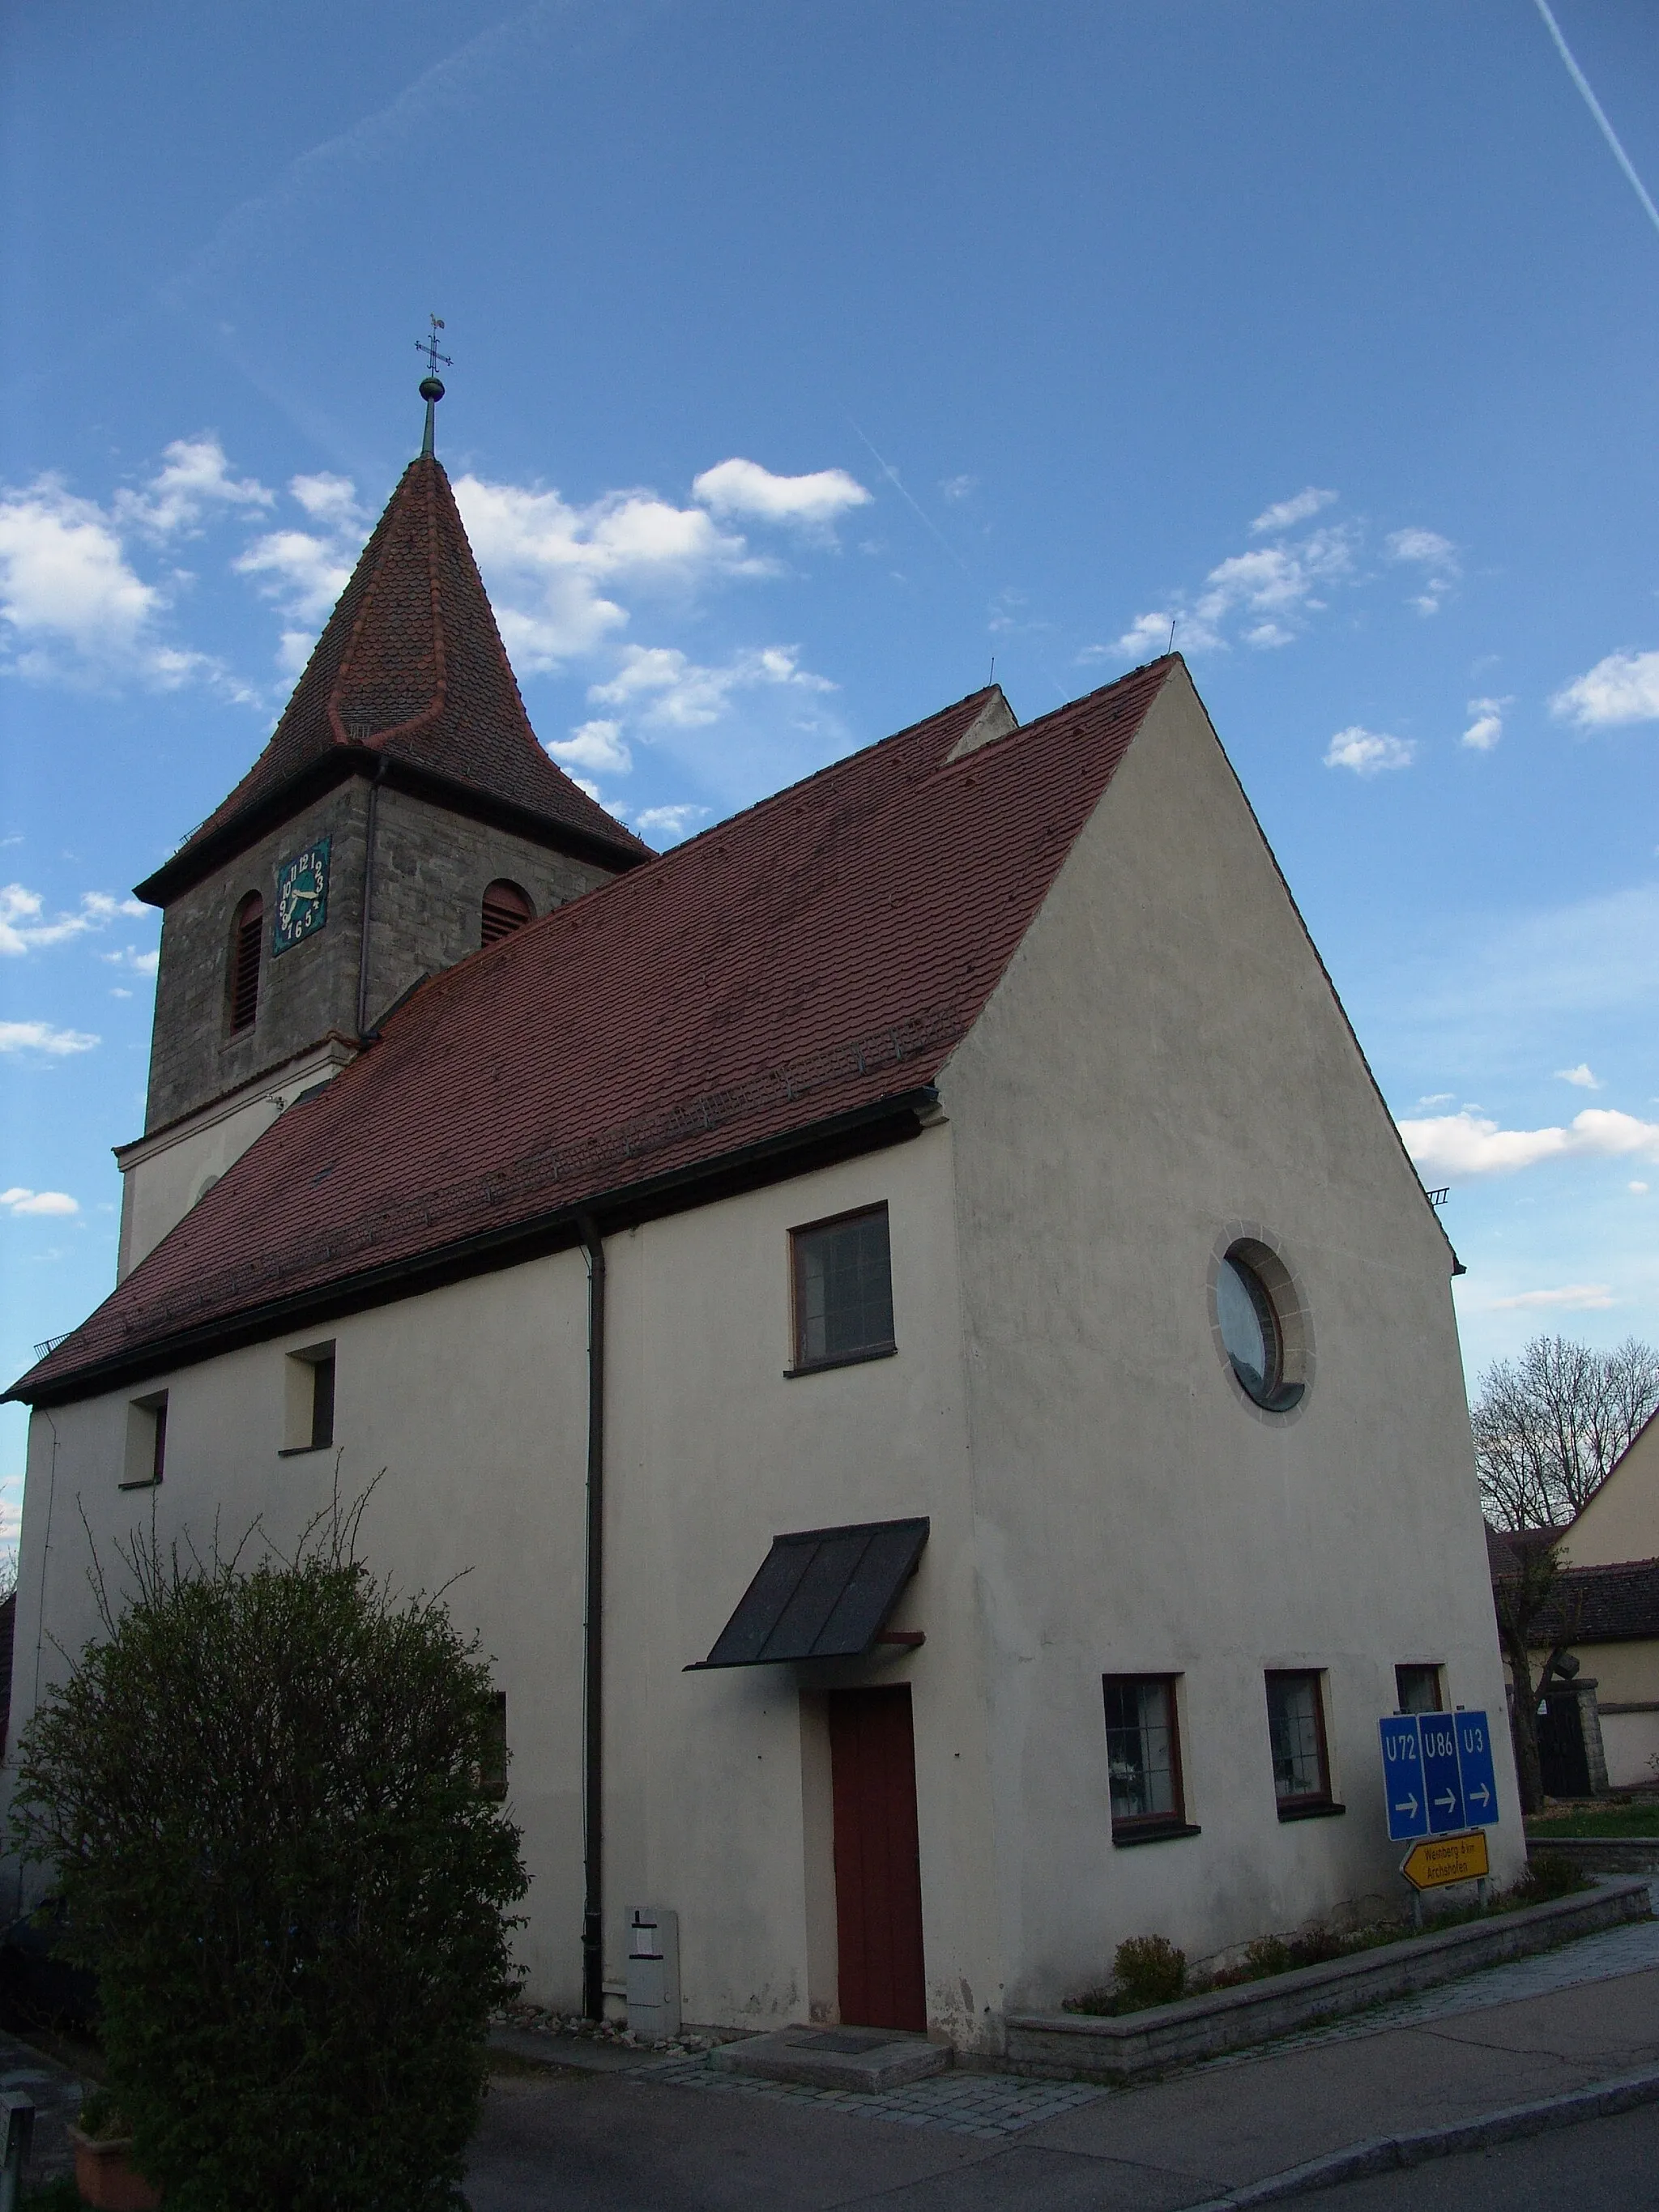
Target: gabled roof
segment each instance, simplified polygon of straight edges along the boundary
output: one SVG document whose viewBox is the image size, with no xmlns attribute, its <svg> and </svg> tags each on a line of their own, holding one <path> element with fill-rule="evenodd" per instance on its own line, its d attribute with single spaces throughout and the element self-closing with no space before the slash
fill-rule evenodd
<svg viewBox="0 0 1659 2212">
<path fill-rule="evenodd" d="M 161 904 L 235 846 L 240 828 L 258 835 L 271 804 L 312 774 L 374 772 L 382 761 L 459 788 L 616 854 L 625 866 L 650 849 L 561 771 L 535 738 L 446 473 L 434 455 L 423 454 L 408 465 L 359 560 L 266 746 L 240 783 L 137 893 Z"/>
<path fill-rule="evenodd" d="M 1569 1646 L 1659 1638 L 1659 1558 L 1602 1565 L 1566 1568 L 1558 1578 L 1548 1605 L 1533 1629 L 1528 1641 L 1537 1649 L 1558 1644 Z"/>
<path fill-rule="evenodd" d="M 85 1322 L 14 1387 L 27 1400 L 74 1397 L 331 1312 L 511 1258 L 587 1208 L 614 1222 L 674 1182 L 880 1112 L 931 1085 L 985 1004 L 1176 659 L 1167 657 L 1031 724 L 949 757 L 1000 694 L 983 691 L 829 769 L 553 912 L 428 981 L 385 1022 L 380 1040 L 319 1091 L 287 1110 Z"/>
</svg>

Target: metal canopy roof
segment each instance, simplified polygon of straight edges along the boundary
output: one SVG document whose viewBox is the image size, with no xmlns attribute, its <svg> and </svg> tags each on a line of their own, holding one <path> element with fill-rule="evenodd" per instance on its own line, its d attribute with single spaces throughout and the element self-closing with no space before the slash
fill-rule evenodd
<svg viewBox="0 0 1659 2212">
<path fill-rule="evenodd" d="M 873 1645 L 915 1568 L 930 1529 L 926 1516 L 794 1533 L 778 1537 L 707 1659 L 684 1670 L 861 1656 Z"/>
</svg>

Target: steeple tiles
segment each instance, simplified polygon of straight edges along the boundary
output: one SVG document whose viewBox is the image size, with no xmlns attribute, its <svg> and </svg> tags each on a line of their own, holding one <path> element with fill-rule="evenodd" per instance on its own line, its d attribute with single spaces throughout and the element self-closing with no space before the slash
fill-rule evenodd
<svg viewBox="0 0 1659 2212">
<path fill-rule="evenodd" d="M 494 801 L 599 849 L 611 867 L 647 857 L 649 850 L 547 757 L 530 723 L 444 468 L 428 452 L 409 463 L 359 560 L 266 746 L 240 783 L 138 892 L 159 903 L 234 844 L 244 824 L 252 833 L 291 787 L 404 768 L 416 776 Z"/>
</svg>

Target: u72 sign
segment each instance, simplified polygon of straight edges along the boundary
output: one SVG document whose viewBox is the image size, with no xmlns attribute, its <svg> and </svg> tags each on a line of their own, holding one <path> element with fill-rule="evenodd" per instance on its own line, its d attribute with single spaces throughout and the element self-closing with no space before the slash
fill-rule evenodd
<svg viewBox="0 0 1659 2212">
<path fill-rule="evenodd" d="M 1395 1714 L 1379 1721 L 1389 1839 L 1405 1840 L 1496 1824 L 1498 1818 L 1493 1754 L 1486 1712 L 1462 1709 L 1455 1713 Z"/>
</svg>

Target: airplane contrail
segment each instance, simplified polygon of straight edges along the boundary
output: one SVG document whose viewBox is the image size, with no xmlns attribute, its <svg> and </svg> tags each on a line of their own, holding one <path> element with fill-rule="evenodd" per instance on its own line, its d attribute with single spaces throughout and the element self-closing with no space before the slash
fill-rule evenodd
<svg viewBox="0 0 1659 2212">
<path fill-rule="evenodd" d="M 1536 6 L 1572 79 L 1584 100 L 1613 155 L 1656 230 L 1659 230 L 1659 210 L 1648 192 L 1614 130 L 1568 46 L 1547 0 L 1535 0 Z"/>
</svg>

